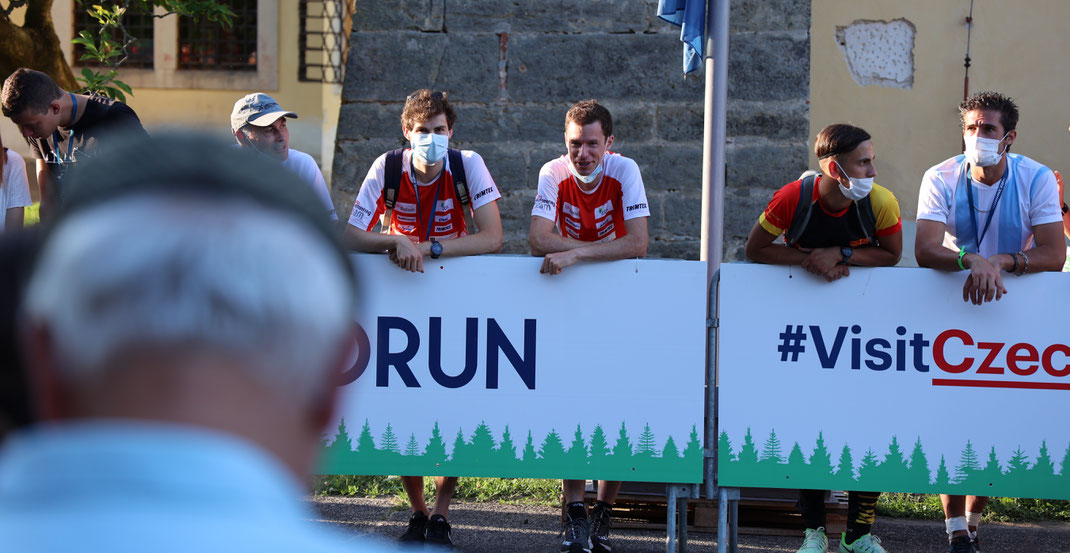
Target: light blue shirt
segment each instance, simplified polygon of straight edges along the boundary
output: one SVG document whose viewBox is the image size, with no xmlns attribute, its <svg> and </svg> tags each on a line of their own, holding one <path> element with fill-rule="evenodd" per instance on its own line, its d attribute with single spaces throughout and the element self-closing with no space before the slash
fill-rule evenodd
<svg viewBox="0 0 1070 553">
<path fill-rule="evenodd" d="M 0 552 L 80 552 L 137 553 L 240 552 L 385 552 L 394 550 L 362 536 L 347 536 L 309 520 L 316 517 L 301 499 L 304 492 L 291 472 L 264 451 L 237 437 L 204 429 L 175 425 L 110 420 L 40 426 L 11 437 L 0 452 Z"/>
</svg>

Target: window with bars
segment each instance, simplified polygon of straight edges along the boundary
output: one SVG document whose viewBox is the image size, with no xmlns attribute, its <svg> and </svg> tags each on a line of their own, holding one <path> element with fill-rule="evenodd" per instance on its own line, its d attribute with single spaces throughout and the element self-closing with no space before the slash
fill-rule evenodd
<svg viewBox="0 0 1070 553">
<path fill-rule="evenodd" d="M 127 58 L 121 65 L 125 68 L 134 68 L 153 69 L 154 19 L 151 13 L 130 11 L 124 15 L 122 21 L 128 35 L 136 40 L 127 49 Z M 100 28 L 99 23 L 89 15 L 87 6 L 82 6 L 77 1 L 74 5 L 74 35 L 78 36 L 82 31 L 90 31 L 95 37 Z M 74 65 L 84 67 L 100 67 L 106 65 L 94 60 L 80 60 L 85 51 L 81 45 L 75 44 L 73 48 Z M 121 43 L 123 39 L 120 32 L 112 30 L 110 38 L 115 41 Z"/>
<path fill-rule="evenodd" d="M 299 35 L 300 58 L 298 80 L 303 81 L 333 83 L 342 83 L 344 74 L 345 60 L 349 41 L 347 25 L 352 16 L 350 0 L 300 0 L 299 7 L 300 30 Z"/>
<path fill-rule="evenodd" d="M 255 72 L 257 68 L 257 0 L 221 0 L 220 3 L 228 5 L 235 15 L 232 26 L 228 27 L 203 19 L 197 21 L 184 17 L 180 18 L 178 25 L 178 53 L 177 68 L 181 70 L 210 70 Z"/>
</svg>

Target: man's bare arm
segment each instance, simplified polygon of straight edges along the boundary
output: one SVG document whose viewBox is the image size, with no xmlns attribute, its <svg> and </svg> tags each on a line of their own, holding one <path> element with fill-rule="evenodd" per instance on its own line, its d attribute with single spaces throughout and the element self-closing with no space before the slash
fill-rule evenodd
<svg viewBox="0 0 1070 553">
<path fill-rule="evenodd" d="M 541 272 L 551 274 L 558 274 L 564 268 L 581 261 L 604 261 L 624 259 L 645 256 L 648 243 L 647 217 L 639 217 L 624 222 L 628 235 L 608 242 L 594 243 L 576 241 L 581 246 L 567 250 L 550 253 L 545 256 Z"/>
<path fill-rule="evenodd" d="M 1061 271 L 1066 259 L 1066 253 L 1061 222 L 1053 222 L 1033 227 L 1035 247 L 1025 252 L 1028 257 L 1029 265 L 1027 272 Z"/>
<path fill-rule="evenodd" d="M 342 236 L 344 248 L 362 252 L 375 253 L 389 253 L 393 262 L 403 269 L 414 272 L 423 272 L 422 261 L 423 256 L 419 247 L 410 240 L 407 236 L 376 233 L 358 228 L 352 224 L 348 224 Z"/>
<path fill-rule="evenodd" d="M 810 254 L 782 244 L 773 243 L 778 237 L 767 231 L 760 222 L 756 222 L 749 233 L 745 247 L 745 254 L 747 258 L 757 263 L 783 265 L 800 265 Z"/>
<path fill-rule="evenodd" d="M 442 257 L 475 255 L 500 252 L 503 238 L 503 232 L 497 202 L 492 201 L 475 210 L 474 218 L 478 231 L 457 239 L 441 241 L 443 246 Z M 430 256 L 430 241 L 426 241 L 419 244 L 420 252 L 425 256 Z"/>
<path fill-rule="evenodd" d="M 6 210 L 5 219 L 5 223 L 3 228 L 5 232 L 9 232 L 23 228 L 24 224 L 24 207 L 14 207 Z"/>
<path fill-rule="evenodd" d="M 584 246 L 588 243 L 554 233 L 554 221 L 540 216 L 532 215 L 529 230 L 529 243 L 532 256 L 544 256 L 551 253 L 566 251 Z"/>
<path fill-rule="evenodd" d="M 915 257 L 920 267 L 924 267 L 950 271 L 960 270 L 958 263 L 958 253 L 947 248 L 943 244 L 946 228 L 946 224 L 936 221 L 918 219 L 916 228 L 915 249 Z M 966 254 L 966 258 L 972 257 L 983 260 L 978 254 Z M 963 263 L 968 269 L 967 259 L 963 258 Z"/>
<path fill-rule="evenodd" d="M 900 261 L 902 250 L 902 230 L 893 234 L 880 238 L 879 244 L 875 247 L 867 247 L 854 249 L 849 263 L 853 265 L 872 267 L 880 267 L 893 266 Z"/>
<path fill-rule="evenodd" d="M 46 162 L 41 159 L 36 159 L 35 164 L 40 201 L 39 212 L 40 220 L 45 221 L 51 216 L 53 209 L 53 185 L 51 172 Z"/>
</svg>

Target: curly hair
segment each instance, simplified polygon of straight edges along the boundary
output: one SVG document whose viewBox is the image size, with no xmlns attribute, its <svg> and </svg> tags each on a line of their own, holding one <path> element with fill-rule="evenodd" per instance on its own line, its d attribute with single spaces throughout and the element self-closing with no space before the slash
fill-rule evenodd
<svg viewBox="0 0 1070 553">
<path fill-rule="evenodd" d="M 989 91 L 982 91 L 971 96 L 959 104 L 960 120 L 965 127 L 965 117 L 968 112 L 977 110 L 996 111 L 1000 112 L 1000 121 L 1005 133 L 1015 130 L 1019 117 L 1018 107 L 1012 99 L 1000 93 Z"/>
<path fill-rule="evenodd" d="M 407 96 L 401 117 L 402 128 L 410 130 L 420 123 L 426 121 L 439 114 L 445 114 L 448 128 L 452 130 L 457 117 L 455 110 L 448 100 L 447 93 L 443 91 L 432 91 L 428 89 L 420 89 Z"/>
</svg>

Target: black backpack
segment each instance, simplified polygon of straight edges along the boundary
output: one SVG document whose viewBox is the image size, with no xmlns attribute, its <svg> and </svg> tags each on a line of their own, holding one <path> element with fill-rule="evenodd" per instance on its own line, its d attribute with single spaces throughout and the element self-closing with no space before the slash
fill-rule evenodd
<svg viewBox="0 0 1070 553">
<path fill-rule="evenodd" d="M 813 193 L 816 174 L 811 172 L 802 178 L 799 201 L 790 227 L 785 233 L 785 242 L 787 246 L 793 247 L 805 231 L 809 221 L 813 207 Z M 872 208 L 871 199 L 869 195 L 856 202 L 857 212 L 863 231 L 870 244 L 877 245 L 876 232 L 876 219 Z"/>
</svg>

